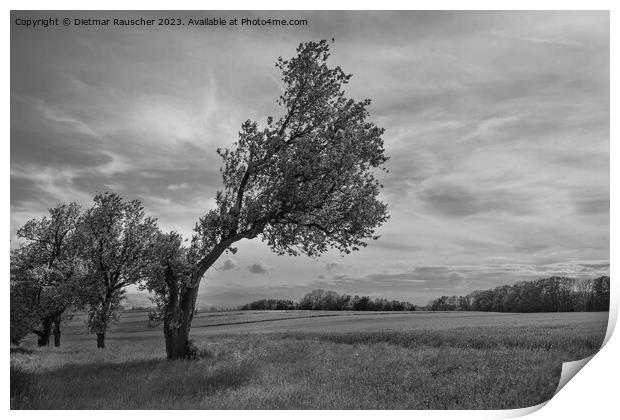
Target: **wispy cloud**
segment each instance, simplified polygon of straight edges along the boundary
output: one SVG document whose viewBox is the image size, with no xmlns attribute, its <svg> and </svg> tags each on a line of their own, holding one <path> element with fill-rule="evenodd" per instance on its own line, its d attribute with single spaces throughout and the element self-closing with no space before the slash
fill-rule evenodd
<svg viewBox="0 0 620 420">
<path fill-rule="evenodd" d="M 567 39 L 557 38 L 544 38 L 521 36 L 512 36 L 502 32 L 497 31 L 489 33 L 492 36 L 503 38 L 520 41 L 534 42 L 537 43 L 556 45 L 571 46 L 582 47 L 583 43 Z"/>
</svg>

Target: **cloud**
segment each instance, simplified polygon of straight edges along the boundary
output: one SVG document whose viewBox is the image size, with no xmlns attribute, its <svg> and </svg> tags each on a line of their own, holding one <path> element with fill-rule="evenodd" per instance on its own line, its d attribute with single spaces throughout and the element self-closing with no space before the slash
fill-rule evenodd
<svg viewBox="0 0 620 420">
<path fill-rule="evenodd" d="M 610 201 L 609 196 L 605 198 L 595 199 L 586 199 L 576 200 L 575 204 L 578 212 L 585 215 L 592 214 L 598 214 L 600 213 L 609 214 L 610 210 Z"/>
<path fill-rule="evenodd" d="M 237 265 L 237 261 L 232 258 L 227 258 L 220 266 L 219 268 L 224 271 L 226 271 L 233 270 Z"/>
<path fill-rule="evenodd" d="M 433 183 L 424 183 L 425 187 L 419 191 L 418 197 L 426 203 L 436 213 L 449 217 L 463 217 L 482 213 L 495 212 L 519 215 L 527 214 L 534 211 L 535 202 L 531 197 L 532 193 L 525 191 L 514 191 L 507 189 L 486 189 L 473 186 L 467 186 L 442 181 Z"/>
<path fill-rule="evenodd" d="M 527 37 L 511 36 L 504 33 L 500 31 L 494 31 L 488 35 L 519 41 L 526 41 L 538 43 L 556 45 L 565 46 L 582 47 L 583 43 L 576 41 L 564 39 L 554 38 L 549 39 L 532 37 Z"/>
<path fill-rule="evenodd" d="M 335 271 L 343 267 L 343 265 L 342 263 L 334 262 L 328 262 L 325 267 L 325 270 L 330 271 Z"/>
<path fill-rule="evenodd" d="M 249 272 L 253 274 L 266 274 L 270 271 L 270 267 L 268 265 L 261 261 L 260 261 L 250 265 L 247 267 Z"/>
<path fill-rule="evenodd" d="M 460 272 L 456 271 L 457 267 L 439 266 L 418 266 L 410 270 L 401 272 L 391 272 L 375 273 L 366 275 L 364 279 L 373 282 L 381 283 L 388 282 L 401 282 L 403 285 L 409 283 L 412 288 L 444 287 L 455 288 L 462 285 L 463 276 Z"/>
<path fill-rule="evenodd" d="M 182 182 L 183 183 L 176 184 L 172 184 L 167 187 L 170 190 L 180 190 L 184 189 L 189 188 L 189 184 Z"/>
</svg>

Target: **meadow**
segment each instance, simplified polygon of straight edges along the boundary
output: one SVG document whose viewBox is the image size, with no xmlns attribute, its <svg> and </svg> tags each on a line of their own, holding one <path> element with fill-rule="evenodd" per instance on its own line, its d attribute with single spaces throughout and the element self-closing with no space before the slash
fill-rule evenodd
<svg viewBox="0 0 620 420">
<path fill-rule="evenodd" d="M 607 326 L 608 312 L 512 314 L 461 312 L 372 313 L 366 312 L 288 311 L 201 312 L 195 319 L 192 336 L 198 351 L 194 360 L 166 361 L 162 332 L 149 325 L 146 311 L 125 311 L 108 335 L 106 349 L 96 350 L 94 337 L 86 333 L 82 315 L 77 315 L 64 329 L 62 347 L 37 348 L 31 340 L 20 350 L 11 352 L 11 409 L 22 409 L 496 409 L 529 407 L 552 398 L 559 381 L 562 363 L 590 356 L 600 348 Z"/>
</svg>

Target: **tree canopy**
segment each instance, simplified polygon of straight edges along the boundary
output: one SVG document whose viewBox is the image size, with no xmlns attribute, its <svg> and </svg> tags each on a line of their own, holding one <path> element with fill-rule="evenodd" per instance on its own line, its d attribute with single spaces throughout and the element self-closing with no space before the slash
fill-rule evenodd
<svg viewBox="0 0 620 420">
<path fill-rule="evenodd" d="M 367 239 L 375 239 L 374 230 L 387 220 L 387 205 L 378 199 L 381 186 L 374 173 L 387 161 L 381 136 L 385 130 L 368 121 L 370 100 L 356 101 L 346 98 L 343 88 L 351 78 L 339 67 L 329 68 L 329 44 L 325 41 L 300 43 L 296 57 L 289 60 L 277 59 L 276 67 L 281 71 L 285 89 L 278 101 L 284 112 L 280 118 L 268 117 L 266 125 L 260 129 L 258 123 L 249 120 L 243 123 L 238 139 L 231 149 L 217 150 L 223 161 L 222 174 L 224 187 L 216 195 L 216 207 L 200 219 L 196 226 L 192 246 L 199 260 L 198 271 L 201 276 L 211 263 L 210 254 L 230 247 L 237 240 L 262 235 L 262 239 L 278 254 L 296 255 L 301 252 L 307 255 L 318 255 L 333 247 L 346 254 L 367 245 Z"/>
</svg>

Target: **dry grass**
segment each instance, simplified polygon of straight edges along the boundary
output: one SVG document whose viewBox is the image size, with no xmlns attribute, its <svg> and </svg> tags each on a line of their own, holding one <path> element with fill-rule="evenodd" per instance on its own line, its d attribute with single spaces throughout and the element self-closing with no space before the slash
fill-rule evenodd
<svg viewBox="0 0 620 420">
<path fill-rule="evenodd" d="M 559 380 L 562 362 L 586 357 L 597 351 L 604 336 L 606 323 L 576 322 L 524 327 L 461 327 L 452 329 L 380 332 L 280 333 L 212 336 L 197 344 L 203 349 L 200 360 L 166 362 L 164 356 L 162 338 L 117 341 L 104 351 L 93 348 L 92 343 L 76 342 L 67 348 L 35 350 L 33 354 L 15 353 L 11 355 L 11 407 L 39 409 L 159 409 L 247 409 L 493 409 L 526 407 L 548 400 L 553 394 Z"/>
</svg>

